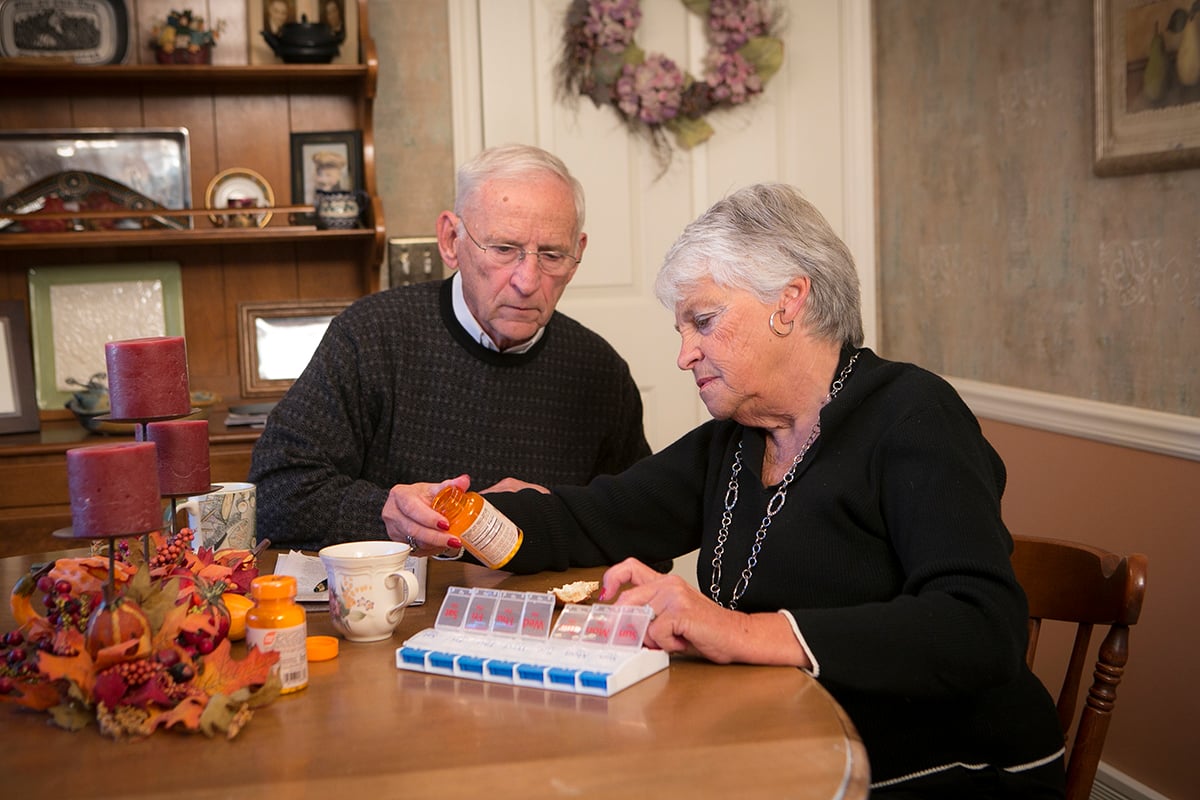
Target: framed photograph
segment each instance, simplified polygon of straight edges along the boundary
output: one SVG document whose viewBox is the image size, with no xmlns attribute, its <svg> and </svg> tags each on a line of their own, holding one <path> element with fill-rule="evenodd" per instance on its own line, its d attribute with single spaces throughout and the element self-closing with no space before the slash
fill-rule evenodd
<svg viewBox="0 0 1200 800">
<path fill-rule="evenodd" d="M 0 301 L 0 434 L 37 431 L 40 426 L 36 397 L 28 321 L 23 301 Z"/>
<path fill-rule="evenodd" d="M 276 36 L 285 23 L 300 21 L 300 14 L 297 7 L 297 0 L 247 0 L 247 35 L 249 42 L 249 63 L 254 64 L 278 64 L 282 62 L 264 38 L 263 30 Z"/>
<path fill-rule="evenodd" d="M 15 131 L 0 131 L 0 200 L 17 194 L 45 178 L 66 172 L 81 171 L 94 173 L 117 182 L 167 209 L 186 209 L 191 207 L 189 136 L 186 128 L 129 128 L 125 129 L 58 129 Z"/>
<path fill-rule="evenodd" d="M 328 191 L 336 190 L 359 191 L 364 190 L 362 142 L 361 130 L 291 133 L 292 202 L 297 205 L 314 205 L 316 189 Z M 292 217 L 293 224 L 315 224 L 315 214 L 297 214 Z"/>
<path fill-rule="evenodd" d="M 129 16 L 125 0 L 0 0 L 0 58 L 30 58 L 47 57 L 72 60 L 76 64 L 88 66 L 115 64 L 125 61 L 129 46 Z"/>
<path fill-rule="evenodd" d="M 1198 167 L 1200 163 L 1200 6 L 1180 0 L 1094 0 L 1095 92 L 1095 174 L 1103 176 Z"/>
<path fill-rule="evenodd" d="M 248 303 L 240 303 L 238 329 L 242 397 L 282 396 L 306 367 L 333 318 L 350 304 L 352 300 L 321 300 Z"/>
<path fill-rule="evenodd" d="M 109 341 L 152 336 L 183 336 L 184 328 L 180 265 L 176 262 L 147 262 L 139 263 L 38 267 L 29 270 L 28 276 L 37 400 L 39 409 L 62 409 L 81 383 L 86 384 L 91 375 L 106 372 L 104 345 Z"/>
</svg>

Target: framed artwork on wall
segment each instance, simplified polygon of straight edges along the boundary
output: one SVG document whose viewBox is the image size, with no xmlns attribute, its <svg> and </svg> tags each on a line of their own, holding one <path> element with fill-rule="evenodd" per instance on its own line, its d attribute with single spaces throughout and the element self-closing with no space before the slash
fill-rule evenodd
<svg viewBox="0 0 1200 800">
<path fill-rule="evenodd" d="M 126 61 L 130 31 L 129 14 L 124 0 L 0 0 L 0 58 L 37 58 L 66 59 L 80 65 L 89 66 L 116 64 Z"/>
<path fill-rule="evenodd" d="M 316 190 L 333 191 L 359 191 L 364 190 L 362 140 L 361 130 L 291 133 L 292 202 L 297 205 L 314 205 Z M 293 224 L 315 224 L 315 214 L 299 214 L 292 217 Z"/>
<path fill-rule="evenodd" d="M 28 322 L 23 301 L 0 301 L 0 434 L 37 431 L 40 426 L 36 396 Z"/>
<path fill-rule="evenodd" d="M 238 304 L 238 319 L 239 359 L 242 396 L 249 398 L 282 396 L 304 369 L 333 318 L 350 304 L 351 300 L 320 300 L 314 301 L 250 302 Z"/>
<path fill-rule="evenodd" d="M 47 177 L 74 171 L 92 173 L 117 182 L 167 209 L 186 209 L 191 207 L 189 136 L 186 128 L 90 128 L 0 131 L 0 199 L 15 195 Z M 190 218 L 180 219 L 180 224 L 191 226 Z"/>
<path fill-rule="evenodd" d="M 1095 98 L 1095 174 L 1103 176 L 1200 167 L 1200 5 L 1165 0 L 1094 0 Z"/>
<path fill-rule="evenodd" d="M 181 277 L 179 262 L 130 263 L 40 267 L 30 269 L 28 276 L 38 408 L 43 409 L 62 409 L 89 376 L 106 372 L 104 345 L 109 341 L 151 336 L 184 335 Z"/>
</svg>

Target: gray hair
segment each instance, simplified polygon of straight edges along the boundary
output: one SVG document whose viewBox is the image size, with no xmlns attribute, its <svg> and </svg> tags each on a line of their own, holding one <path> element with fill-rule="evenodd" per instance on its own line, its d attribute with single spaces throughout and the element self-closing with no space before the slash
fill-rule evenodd
<svg viewBox="0 0 1200 800">
<path fill-rule="evenodd" d="M 863 340 L 859 282 L 851 253 L 818 210 L 793 187 L 783 184 L 758 184 L 740 190 L 720 200 L 686 227 L 667 253 L 654 285 L 657 297 L 668 309 L 673 309 L 687 290 L 707 278 L 720 286 L 748 291 L 767 304 L 775 301 L 790 281 L 802 276 L 810 278 L 811 290 L 803 315 L 805 325 L 820 338 L 858 347 Z"/>
<path fill-rule="evenodd" d="M 582 232 L 585 220 L 585 199 L 583 187 L 559 158 L 544 150 L 530 145 L 508 144 L 485 149 L 458 169 L 456 181 L 456 199 L 454 209 L 456 215 L 462 217 L 463 209 L 474 199 L 474 195 L 483 184 L 491 180 L 521 178 L 537 172 L 549 173 L 563 180 L 570 188 L 574 198 L 576 222 L 575 237 Z"/>
</svg>

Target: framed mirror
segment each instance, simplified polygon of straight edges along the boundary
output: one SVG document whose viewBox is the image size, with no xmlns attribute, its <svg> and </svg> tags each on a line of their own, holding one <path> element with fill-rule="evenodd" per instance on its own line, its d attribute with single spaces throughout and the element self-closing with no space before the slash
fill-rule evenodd
<svg viewBox="0 0 1200 800">
<path fill-rule="evenodd" d="M 239 304 L 238 338 L 241 393 L 245 398 L 282 396 L 304 369 L 333 318 L 350 304 L 351 300 L 318 300 L 312 301 L 252 302 Z"/>
</svg>

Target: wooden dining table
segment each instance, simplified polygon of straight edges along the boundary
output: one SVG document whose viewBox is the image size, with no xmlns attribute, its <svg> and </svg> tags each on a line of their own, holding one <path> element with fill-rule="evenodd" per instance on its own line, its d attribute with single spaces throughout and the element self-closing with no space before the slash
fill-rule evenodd
<svg viewBox="0 0 1200 800">
<path fill-rule="evenodd" d="M 308 687 L 260 709 L 233 740 L 163 730 L 138 741 L 113 741 L 93 726 L 74 733 L 50 725 L 48 715 L 0 703 L 0 778 L 6 796 L 44 798 L 309 798 L 484 800 L 490 798 L 676 797 L 856 799 L 868 796 L 869 766 L 861 740 L 845 713 L 815 679 L 795 668 L 716 664 L 688 657 L 672 656 L 669 667 L 609 697 L 507 685 L 397 669 L 395 653 L 407 638 L 432 625 L 449 585 L 542 592 L 575 580 L 598 579 L 599 569 L 583 569 L 519 576 L 462 562 L 429 562 L 424 605 L 410 607 L 391 639 L 366 644 L 340 640 L 337 659 L 311 663 Z M 32 564 L 83 553 L 65 551 L 0 558 L 0 584 L 5 594 Z M 309 606 L 308 634 L 334 634 L 327 608 Z M 0 610 L 0 633 L 13 629 L 11 612 L 6 602 Z M 271 572 L 276 556 L 269 551 L 260 557 L 260 571 Z"/>
</svg>

